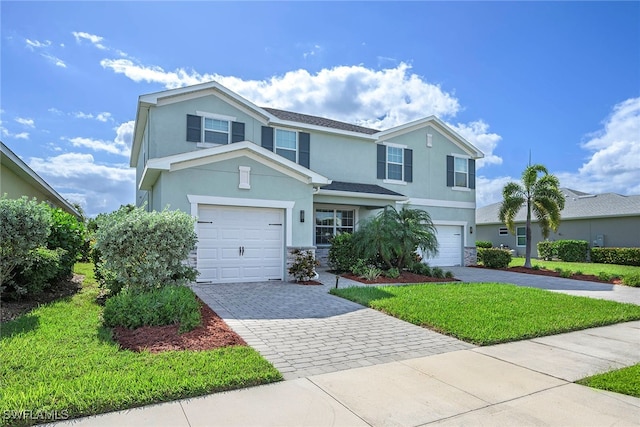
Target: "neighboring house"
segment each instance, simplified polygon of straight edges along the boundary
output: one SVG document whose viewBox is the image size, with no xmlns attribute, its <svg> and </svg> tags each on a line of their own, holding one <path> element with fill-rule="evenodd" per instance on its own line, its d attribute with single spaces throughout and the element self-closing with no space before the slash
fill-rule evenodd
<svg viewBox="0 0 640 427">
<path fill-rule="evenodd" d="M 565 207 L 561 213 L 561 221 L 557 232 L 550 231 L 548 239 L 552 241 L 561 240 L 585 240 L 593 247 L 640 247 L 640 195 L 626 196 L 613 193 L 591 194 L 565 188 L 560 189 L 565 195 Z M 520 255 L 524 255 L 525 241 L 526 208 L 521 209 L 515 219 L 515 235 L 510 234 L 505 225 L 499 221 L 498 214 L 501 202 L 477 209 L 476 219 L 477 229 L 476 240 L 491 241 L 495 247 L 502 245 L 508 246 Z M 543 240 L 540 227 L 533 216 L 532 221 L 532 254 L 536 255 L 536 244 Z"/>
<path fill-rule="evenodd" d="M 79 218 L 81 217 L 80 213 L 27 165 L 4 144 L 0 141 L 0 196 L 5 195 L 10 198 L 15 199 L 25 196 L 46 202 L 50 205 L 61 209 Z"/>
<path fill-rule="evenodd" d="M 197 217 L 198 245 L 191 258 L 200 273 L 199 282 L 242 282 L 286 279 L 292 251 L 299 248 L 315 251 L 317 259 L 326 260 L 330 237 L 339 232 L 354 232 L 359 221 L 375 214 L 386 205 L 400 207 L 406 204 L 427 210 L 438 228 L 439 257 L 427 261 L 431 265 L 458 265 L 475 262 L 475 243 L 470 231 L 475 224 L 475 160 L 484 155 L 434 116 L 382 131 L 319 117 L 257 106 L 215 82 L 139 96 L 130 165 L 137 170 L 137 206 L 146 205 L 149 210 L 178 209 Z"/>
</svg>

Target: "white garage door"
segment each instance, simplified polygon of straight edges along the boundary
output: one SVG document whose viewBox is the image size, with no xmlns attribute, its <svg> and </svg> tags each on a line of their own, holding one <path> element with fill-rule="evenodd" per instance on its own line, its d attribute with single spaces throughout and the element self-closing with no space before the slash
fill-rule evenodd
<svg viewBox="0 0 640 427">
<path fill-rule="evenodd" d="M 422 260 L 430 266 L 458 266 L 462 265 L 462 226 L 439 225 L 436 226 L 437 232 L 437 238 L 439 246 L 439 254 L 434 258 Z"/>
<path fill-rule="evenodd" d="M 198 243 L 197 256 L 198 282 L 226 283 L 239 282 L 253 282 L 283 279 L 283 253 L 284 211 L 279 209 L 216 206 L 200 206 L 197 225 Z"/>
</svg>

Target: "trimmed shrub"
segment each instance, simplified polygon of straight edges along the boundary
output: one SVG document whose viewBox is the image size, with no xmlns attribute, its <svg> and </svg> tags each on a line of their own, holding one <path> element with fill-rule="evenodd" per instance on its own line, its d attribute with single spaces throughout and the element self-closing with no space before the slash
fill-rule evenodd
<svg viewBox="0 0 640 427">
<path fill-rule="evenodd" d="M 339 233 L 330 239 L 331 246 L 328 255 L 328 262 L 330 267 L 338 273 L 349 271 L 358 258 L 352 239 L 352 233 Z"/>
<path fill-rule="evenodd" d="M 483 263 L 486 267 L 498 269 L 499 268 L 507 268 L 512 259 L 510 251 L 502 249 L 496 248 L 489 249 L 483 249 Z"/>
<path fill-rule="evenodd" d="M 184 284 L 194 280 L 197 274 L 196 270 L 183 264 L 197 241 L 194 226 L 195 219 L 188 214 L 178 211 L 147 212 L 142 209 L 125 206 L 116 212 L 99 218 L 95 247 L 99 252 L 102 265 L 102 277 L 112 274 L 112 279 L 135 292 L 153 289 L 168 285 Z"/>
<path fill-rule="evenodd" d="M 126 290 L 117 295 L 110 298 L 106 301 L 103 313 L 103 319 L 105 326 L 110 327 L 120 326 L 133 329 L 143 326 L 157 326 L 179 324 L 179 332 L 187 332 L 197 327 L 201 322 L 200 306 L 193 291 L 184 286 L 167 286 L 163 288 L 136 293 Z"/>
<path fill-rule="evenodd" d="M 60 271 L 58 277 L 60 279 L 68 277 L 72 274 L 74 265 L 81 255 L 85 240 L 86 229 L 83 222 L 79 221 L 76 217 L 58 208 L 51 209 L 52 224 L 51 232 L 47 240 L 47 247 L 50 249 L 63 248 L 65 252 L 60 261 Z"/>
<path fill-rule="evenodd" d="M 488 241 L 477 241 L 476 240 L 475 245 L 477 248 L 491 248 L 493 247 L 492 242 Z"/>
<path fill-rule="evenodd" d="M 612 264 L 621 265 L 640 266 L 640 248 L 607 248 L 591 248 L 591 262 L 595 263 Z"/>
<path fill-rule="evenodd" d="M 546 240 L 538 243 L 537 246 L 538 258 L 543 260 L 550 261 L 555 257 L 557 257 L 557 253 L 556 248 L 554 242 Z"/>
<path fill-rule="evenodd" d="M 635 273 L 637 274 L 631 274 L 623 276 L 622 281 L 624 285 L 635 287 L 640 287 L 640 274 Z"/>
<path fill-rule="evenodd" d="M 315 267 L 320 263 L 316 260 L 312 251 L 296 249 L 292 253 L 296 256 L 291 266 L 287 271 L 299 282 L 308 281 L 314 278 L 316 275 Z"/>
<path fill-rule="evenodd" d="M 24 264 L 30 253 L 37 248 L 45 246 L 46 240 L 50 233 L 52 219 L 50 210 L 46 204 L 38 203 L 35 199 L 30 200 L 26 197 L 19 199 L 9 199 L 4 196 L 0 198 L 0 293 L 2 289 L 2 285 L 12 278 L 16 271 L 16 267 Z"/>
<path fill-rule="evenodd" d="M 42 247 L 32 250 L 24 264 L 17 267 L 15 277 L 8 282 L 6 291 L 8 296 L 13 299 L 17 299 L 34 295 L 50 287 L 61 274 L 62 266 L 62 259 L 64 258 L 66 251 L 60 248 L 53 250 Z"/>
<path fill-rule="evenodd" d="M 587 241 L 579 240 L 559 240 L 553 243 L 556 251 L 557 251 L 557 256 L 561 261 L 568 262 L 586 262 L 589 248 L 589 245 Z"/>
</svg>

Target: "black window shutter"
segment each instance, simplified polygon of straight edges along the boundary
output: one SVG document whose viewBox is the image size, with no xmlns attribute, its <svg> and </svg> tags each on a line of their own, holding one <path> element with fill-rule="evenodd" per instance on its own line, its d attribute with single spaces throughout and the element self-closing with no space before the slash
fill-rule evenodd
<svg viewBox="0 0 640 427">
<path fill-rule="evenodd" d="M 404 149 L 404 181 L 407 182 L 412 182 L 413 180 L 412 169 L 413 171 L 412 162 L 413 162 L 412 149 Z"/>
<path fill-rule="evenodd" d="M 190 142 L 201 142 L 201 130 L 202 120 L 200 116 L 187 114 L 187 127 L 186 140 Z"/>
<path fill-rule="evenodd" d="M 267 149 L 271 151 L 274 151 L 274 129 L 270 127 L 262 126 L 261 139 L 261 143 L 262 147 Z"/>
<path fill-rule="evenodd" d="M 386 146 L 378 143 L 377 148 L 377 179 L 386 179 Z"/>
<path fill-rule="evenodd" d="M 232 143 L 243 141 L 245 140 L 245 124 L 241 122 L 232 122 L 232 126 L 231 127 L 232 131 L 231 140 Z"/>
<path fill-rule="evenodd" d="M 447 183 L 447 187 L 453 187 L 454 185 L 454 157 L 449 155 L 448 155 L 446 159 L 447 172 L 446 179 Z"/>
<path fill-rule="evenodd" d="M 298 163 L 302 166 L 309 168 L 310 166 L 310 134 L 305 132 L 299 132 L 298 135 L 299 152 L 298 155 Z"/>
<path fill-rule="evenodd" d="M 468 184 L 470 189 L 475 189 L 475 160 L 473 159 L 469 159 L 468 162 L 468 167 L 469 179 Z"/>
</svg>

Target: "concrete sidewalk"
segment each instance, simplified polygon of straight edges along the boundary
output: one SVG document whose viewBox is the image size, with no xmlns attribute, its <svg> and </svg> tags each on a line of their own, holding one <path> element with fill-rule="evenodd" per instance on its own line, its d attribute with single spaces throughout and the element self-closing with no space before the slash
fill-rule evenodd
<svg viewBox="0 0 640 427">
<path fill-rule="evenodd" d="M 318 375 L 272 384 L 73 420 L 57 425 L 64 426 L 393 426 L 450 425 L 538 425 L 561 426 L 610 425 L 640 425 L 640 399 L 614 393 L 600 391 L 571 383 L 579 378 L 640 362 L 640 321 L 637 321 L 530 340 L 458 351 Z"/>
</svg>

